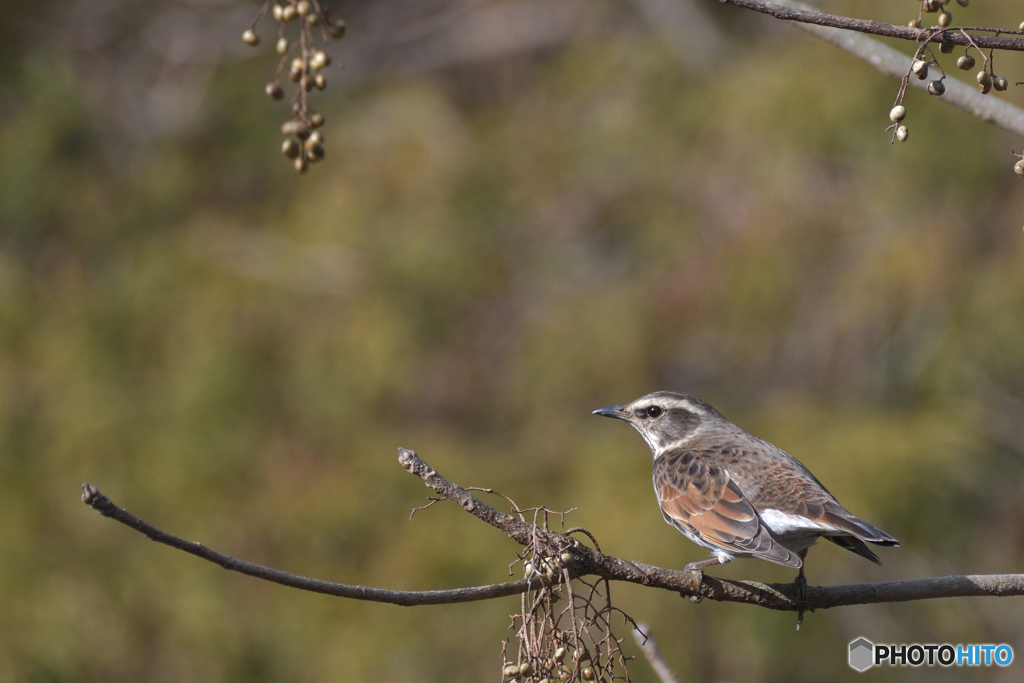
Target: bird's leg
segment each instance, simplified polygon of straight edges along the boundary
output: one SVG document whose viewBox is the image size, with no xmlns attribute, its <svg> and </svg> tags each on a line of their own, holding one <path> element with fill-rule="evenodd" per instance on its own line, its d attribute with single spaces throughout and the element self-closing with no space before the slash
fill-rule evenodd
<svg viewBox="0 0 1024 683">
<path fill-rule="evenodd" d="M 724 563 L 718 556 L 701 561 L 691 562 L 684 566 L 684 571 L 696 573 L 698 582 L 695 594 L 688 596 L 691 602 L 697 604 L 703 600 L 703 596 L 698 595 L 703 583 L 703 568 Z"/>
<path fill-rule="evenodd" d="M 807 581 L 805 576 L 804 565 L 802 562 L 798 575 L 794 581 L 797 588 L 797 595 L 800 602 L 806 601 L 807 591 Z M 802 609 L 798 614 L 796 629 L 799 632 L 804 616 L 804 612 Z M 797 553 L 801 560 L 805 560 L 808 550 L 809 549 L 805 548 Z"/>
</svg>

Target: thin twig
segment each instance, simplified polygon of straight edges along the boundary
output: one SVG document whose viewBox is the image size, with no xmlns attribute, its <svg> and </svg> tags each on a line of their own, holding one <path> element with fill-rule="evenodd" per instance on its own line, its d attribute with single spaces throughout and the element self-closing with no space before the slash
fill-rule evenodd
<svg viewBox="0 0 1024 683">
<path fill-rule="evenodd" d="M 766 14 L 778 19 L 861 32 L 880 36 L 896 38 L 917 42 L 932 29 L 910 27 L 869 20 L 826 14 L 808 6 L 798 7 L 791 3 L 772 3 L 759 0 L 719 0 L 724 4 L 728 4 Z M 995 36 L 986 36 L 974 35 L 974 40 L 980 47 L 1016 51 L 1024 51 L 1024 39 Z M 958 45 L 969 45 L 967 37 L 953 27 L 928 39 L 932 42 L 951 42 Z M 1024 35 L 1024 31 L 995 28 L 977 27 L 964 27 L 968 30 L 1016 35 Z"/>
<path fill-rule="evenodd" d="M 156 528 L 114 504 L 93 485 L 82 484 L 82 501 L 103 515 L 132 528 L 153 540 L 212 562 L 228 570 L 298 589 L 340 597 L 406 606 L 448 604 L 486 600 L 520 594 L 528 590 L 539 588 L 551 582 L 538 577 L 499 584 L 444 590 L 420 591 L 398 591 L 328 582 L 295 575 L 251 563 L 217 552 L 198 543 L 185 540 Z"/>
</svg>

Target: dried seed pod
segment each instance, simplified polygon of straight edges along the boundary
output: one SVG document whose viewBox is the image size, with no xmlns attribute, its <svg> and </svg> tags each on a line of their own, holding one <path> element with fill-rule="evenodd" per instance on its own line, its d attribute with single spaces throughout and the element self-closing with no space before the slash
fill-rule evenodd
<svg viewBox="0 0 1024 683">
<path fill-rule="evenodd" d="M 290 64 L 290 68 L 294 70 L 295 69 L 303 70 L 305 64 L 302 58 L 298 57 L 294 57 Z"/>
<path fill-rule="evenodd" d="M 324 143 L 324 139 L 322 133 L 319 131 L 313 131 L 305 141 L 304 146 L 307 152 Z"/>
<path fill-rule="evenodd" d="M 325 77 L 321 74 L 316 74 L 313 80 L 315 85 L 317 89 L 321 91 L 325 89 L 327 84 Z"/>
<path fill-rule="evenodd" d="M 303 73 L 303 69 L 299 68 L 292 67 L 289 72 L 288 77 L 290 81 L 294 83 L 298 83 L 302 77 Z"/>
<path fill-rule="evenodd" d="M 982 94 L 987 94 L 991 91 L 992 87 L 991 81 L 986 83 L 978 86 Z"/>
<path fill-rule="evenodd" d="M 242 35 L 242 39 L 246 44 L 254 47 L 259 45 L 260 39 L 253 29 L 246 29 Z"/>
<path fill-rule="evenodd" d="M 566 683 L 571 680 L 572 675 L 569 670 L 563 668 L 559 676 L 559 680 L 562 683 Z"/>
<path fill-rule="evenodd" d="M 891 121 L 898 123 L 904 119 L 906 115 L 906 108 L 902 105 L 898 105 L 893 107 L 891 111 L 889 116 Z"/>
<path fill-rule="evenodd" d="M 928 87 L 928 91 L 931 95 L 940 96 L 944 94 L 945 90 L 945 86 L 941 80 L 934 80 L 929 83 Z"/>
<path fill-rule="evenodd" d="M 915 19 L 916 20 L 912 20 L 908 21 L 908 27 L 917 29 L 921 28 L 921 24 L 920 21 Z"/>
<path fill-rule="evenodd" d="M 987 71 L 983 70 L 978 72 L 976 78 L 979 85 L 991 85 L 992 81 L 991 75 Z"/>
<path fill-rule="evenodd" d="M 567 653 L 567 649 L 562 645 L 555 650 L 554 657 L 557 661 L 562 661 Z"/>
<path fill-rule="evenodd" d="M 282 153 L 290 159 L 294 159 L 298 157 L 300 153 L 300 145 L 293 139 L 288 138 L 282 143 Z"/>
<path fill-rule="evenodd" d="M 279 54 L 283 55 L 287 53 L 289 49 L 290 45 L 287 38 L 282 37 L 277 40 L 276 46 L 276 50 Z"/>
<path fill-rule="evenodd" d="M 533 666 L 528 662 L 524 662 L 519 668 L 519 674 L 523 676 L 530 676 L 533 672 Z"/>
<path fill-rule="evenodd" d="M 975 65 L 975 60 L 972 56 L 965 54 L 958 58 L 957 63 L 958 68 L 962 70 L 968 70 L 972 69 Z"/>
<path fill-rule="evenodd" d="M 908 129 L 905 125 L 901 125 L 897 128 L 896 135 L 896 139 L 901 142 L 905 142 L 909 137 L 909 133 Z"/>
<path fill-rule="evenodd" d="M 923 7 L 924 11 L 931 13 L 939 11 L 943 5 L 941 0 L 925 0 Z"/>
<path fill-rule="evenodd" d="M 574 561 L 574 556 L 569 552 L 568 551 L 561 553 L 560 558 L 563 565 L 567 566 L 571 565 Z"/>
<path fill-rule="evenodd" d="M 955 44 L 950 41 L 945 41 L 940 44 L 940 49 L 941 53 L 947 54 L 951 54 L 955 48 Z"/>
<path fill-rule="evenodd" d="M 283 20 L 283 8 L 280 4 L 275 3 L 272 8 L 272 14 L 275 20 L 279 21 Z"/>
<path fill-rule="evenodd" d="M 1014 171 L 1017 175 L 1024 176 L 1024 159 L 1022 159 L 1017 161 L 1014 166 Z"/>
<path fill-rule="evenodd" d="M 293 165 L 296 171 L 300 173 L 304 173 L 308 171 L 309 165 L 305 155 L 301 155 L 295 159 Z"/>
<path fill-rule="evenodd" d="M 312 26 L 315 26 L 319 24 L 319 15 L 314 11 L 312 11 L 304 16 L 307 23 Z"/>
<path fill-rule="evenodd" d="M 310 57 L 309 64 L 310 69 L 315 70 L 319 70 L 324 68 L 330 64 L 330 59 L 326 52 L 321 50 L 316 52 Z"/>
<path fill-rule="evenodd" d="M 345 35 L 346 25 L 344 21 L 339 19 L 334 21 L 329 24 L 329 33 L 332 39 L 340 39 Z"/>
<path fill-rule="evenodd" d="M 534 571 L 534 565 L 528 561 L 524 566 L 524 572 L 528 577 L 533 575 Z"/>
<path fill-rule="evenodd" d="M 301 75 L 299 83 L 301 88 L 308 92 L 314 87 L 314 80 L 311 76 L 307 75 Z"/>
<path fill-rule="evenodd" d="M 581 673 L 583 679 L 589 681 L 594 680 L 594 670 L 590 667 L 585 667 Z"/>
<path fill-rule="evenodd" d="M 1021 22 L 1020 26 L 1019 27 L 1020 30 L 1024 30 L 1024 22 Z"/>
<path fill-rule="evenodd" d="M 519 674 L 519 667 L 514 664 L 510 664 L 503 667 L 502 673 L 505 678 L 511 678 Z"/>
<path fill-rule="evenodd" d="M 966 7 L 970 4 L 970 0 L 957 0 L 958 4 L 962 7 Z"/>
<path fill-rule="evenodd" d="M 296 13 L 300 16 L 304 16 L 309 13 L 312 8 L 310 2 L 307 0 L 301 0 L 295 4 Z"/>
<path fill-rule="evenodd" d="M 1008 82 L 1006 78 L 1001 76 L 995 76 L 993 80 L 993 86 L 995 90 L 999 91 L 1003 91 L 1007 90 Z"/>
<path fill-rule="evenodd" d="M 550 683 L 549 679 L 547 678 L 543 678 L 545 679 L 541 679 L 540 683 Z"/>
<path fill-rule="evenodd" d="M 275 100 L 281 100 L 284 96 L 284 92 L 280 85 L 276 83 L 268 83 L 265 88 L 265 91 L 268 97 Z"/>
<path fill-rule="evenodd" d="M 928 63 L 922 60 L 915 60 L 912 65 L 912 72 L 921 80 L 925 80 L 928 76 Z"/>
<path fill-rule="evenodd" d="M 287 4 L 282 9 L 282 20 L 286 22 L 291 20 L 295 18 L 296 14 L 296 7 L 292 4 Z"/>
<path fill-rule="evenodd" d="M 310 129 L 304 122 L 296 120 L 292 120 L 284 123 L 281 129 L 282 133 L 286 135 L 294 135 L 301 140 L 304 140 L 310 136 Z"/>
<path fill-rule="evenodd" d="M 940 26 L 944 28 L 949 26 L 952 20 L 952 16 L 950 12 L 944 11 L 938 16 L 938 22 Z"/>
<path fill-rule="evenodd" d="M 574 661 L 590 661 L 591 657 L 590 653 L 585 649 L 583 650 L 577 650 L 574 655 Z"/>
<path fill-rule="evenodd" d="M 308 124 L 311 128 L 319 128 L 324 125 L 325 121 L 324 116 L 320 113 L 314 113 L 309 117 Z"/>
</svg>

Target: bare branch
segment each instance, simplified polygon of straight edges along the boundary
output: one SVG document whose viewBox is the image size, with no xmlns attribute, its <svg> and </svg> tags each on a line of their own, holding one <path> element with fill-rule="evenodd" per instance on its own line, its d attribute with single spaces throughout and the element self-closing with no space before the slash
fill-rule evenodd
<svg viewBox="0 0 1024 683">
<path fill-rule="evenodd" d="M 884 73 L 900 80 L 910 71 L 911 58 L 866 35 L 811 22 L 795 24 L 799 28 L 827 41 L 864 60 Z M 974 87 L 947 76 L 945 94 L 937 99 L 958 107 L 980 119 L 993 124 L 1005 130 L 1024 136 L 1024 110 L 994 96 L 984 95 Z M 792 0 L 780 0 L 781 4 L 807 14 L 822 14 L 814 8 Z M 928 81 L 911 78 L 909 84 L 923 90 L 927 90 Z M 955 34 L 966 40 L 962 31 L 950 29 L 946 35 Z M 911 29 L 903 27 L 910 31 L 926 33 L 932 29 Z M 730 2 L 746 8 L 746 3 Z M 971 40 L 977 40 L 979 36 L 972 36 Z"/>
<path fill-rule="evenodd" d="M 152 540 L 186 552 L 216 564 L 228 570 L 302 590 L 340 597 L 407 606 L 447 604 L 486 600 L 520 594 L 528 590 L 541 587 L 550 583 L 538 577 L 505 583 L 448 590 L 418 591 L 396 591 L 378 588 L 340 584 L 303 577 L 243 561 L 210 549 L 198 543 L 185 540 L 156 528 L 116 505 L 91 484 L 83 484 L 82 501 L 103 515 L 135 529 Z"/>
<path fill-rule="evenodd" d="M 399 462 L 439 495 L 455 502 L 479 519 L 502 531 L 522 545 L 535 547 L 545 556 L 563 557 L 566 552 L 570 557 L 566 572 L 569 580 L 593 574 L 607 581 L 624 581 L 718 601 L 750 604 L 781 611 L 809 611 L 849 605 L 897 602 L 950 597 L 1005 596 L 1024 595 L 1024 574 L 959 576 L 825 587 L 807 587 L 805 599 L 800 599 L 796 584 L 765 584 L 749 581 L 734 581 L 705 576 L 702 583 L 695 574 L 615 558 L 584 545 L 574 537 L 545 530 L 495 509 L 477 499 L 461 487 L 445 479 L 410 450 L 399 449 Z M 100 513 L 132 528 L 153 540 L 189 553 L 230 570 L 295 588 L 341 597 L 409 606 L 477 601 L 524 593 L 560 581 L 538 577 L 494 585 L 434 591 L 398 591 L 333 583 L 299 576 L 242 561 L 162 531 L 118 507 L 90 484 L 83 484 L 82 501 Z"/>
<path fill-rule="evenodd" d="M 880 36 L 896 38 L 918 42 L 925 40 L 938 43 L 947 42 L 964 46 L 972 45 L 970 39 L 958 28 L 952 28 L 929 37 L 929 33 L 935 33 L 932 29 L 914 28 L 874 21 L 827 14 L 806 6 L 797 8 L 793 3 L 780 4 L 753 0 L 718 0 L 724 4 L 728 4 L 766 14 L 778 19 L 861 32 Z M 1024 39 L 995 36 L 972 35 L 973 43 L 979 47 L 1015 51 L 1024 51 Z M 1024 31 L 994 28 L 976 27 L 964 27 L 969 30 L 1001 34 L 1024 35 Z"/>
</svg>

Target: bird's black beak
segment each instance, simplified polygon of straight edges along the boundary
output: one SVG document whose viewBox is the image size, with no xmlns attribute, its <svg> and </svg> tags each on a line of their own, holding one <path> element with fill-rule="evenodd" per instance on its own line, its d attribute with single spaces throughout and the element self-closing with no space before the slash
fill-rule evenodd
<svg viewBox="0 0 1024 683">
<path fill-rule="evenodd" d="M 592 414 L 617 419 L 628 420 L 628 414 L 623 410 L 623 406 L 609 406 L 607 407 L 603 407 L 592 411 Z"/>
</svg>

